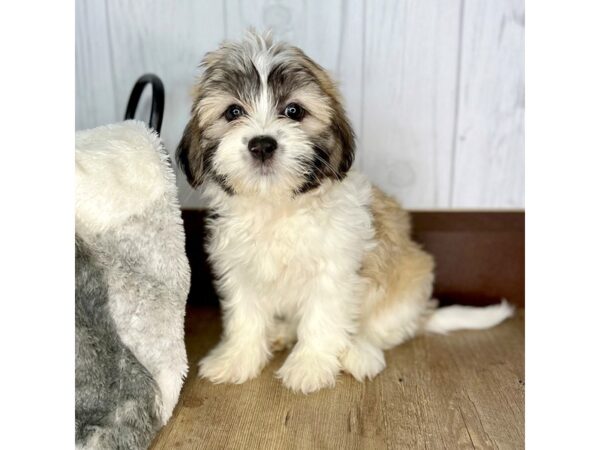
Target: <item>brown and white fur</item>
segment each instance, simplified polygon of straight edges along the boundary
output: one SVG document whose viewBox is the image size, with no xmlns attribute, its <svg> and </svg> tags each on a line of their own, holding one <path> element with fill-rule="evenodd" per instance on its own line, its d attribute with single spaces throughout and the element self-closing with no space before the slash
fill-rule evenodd
<svg viewBox="0 0 600 450">
<path fill-rule="evenodd" d="M 178 149 L 178 159 L 192 186 L 199 187 L 211 210 L 207 250 L 216 276 L 222 303 L 224 329 L 221 341 L 199 364 L 199 375 L 217 383 L 242 383 L 259 375 L 274 351 L 294 346 L 277 375 L 287 387 L 306 394 L 333 385 L 341 369 L 360 380 L 375 377 L 385 366 L 384 352 L 423 331 L 444 332 L 461 328 L 483 328 L 493 326 L 511 315 L 512 309 L 506 302 L 487 308 L 450 307 L 436 310 L 432 295 L 434 260 L 411 240 L 409 214 L 352 168 L 356 141 L 336 87 L 327 72 L 296 47 L 272 42 L 271 37 L 251 33 L 240 43 L 226 42 L 205 57 L 196 90 L 191 118 Z"/>
</svg>

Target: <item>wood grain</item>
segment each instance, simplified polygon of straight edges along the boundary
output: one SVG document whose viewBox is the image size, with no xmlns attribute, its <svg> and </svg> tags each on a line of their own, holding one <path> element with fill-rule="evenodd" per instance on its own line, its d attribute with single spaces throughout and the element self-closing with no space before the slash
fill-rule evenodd
<svg viewBox="0 0 600 450">
<path fill-rule="evenodd" d="M 416 212 L 412 214 L 414 237 L 434 256 L 436 264 L 436 275 L 434 295 L 443 304 L 457 303 L 475 305 L 484 305 L 496 303 L 503 298 L 520 307 L 525 307 L 525 214 L 521 212 Z"/>
<path fill-rule="evenodd" d="M 363 149 L 360 157 L 366 173 L 385 191 L 396 195 L 407 208 L 429 208 L 446 205 L 450 189 L 450 170 L 452 163 L 452 139 L 454 123 L 460 26 L 460 0 L 439 2 L 425 1 L 394 1 L 366 2 L 364 109 Z"/>
<path fill-rule="evenodd" d="M 115 85 L 117 81 L 113 75 L 113 57 L 109 42 L 108 20 L 105 2 L 97 1 L 78 1 L 74 4 L 76 8 L 76 46 L 75 50 L 76 74 L 76 129 L 86 129 L 120 120 L 117 104 L 115 100 Z"/>
<path fill-rule="evenodd" d="M 363 0 L 260 0 L 256 1 L 166 0 L 80 0 L 76 2 L 76 129 L 81 129 L 121 121 L 132 83 L 145 72 L 151 71 L 161 76 L 167 90 L 163 136 L 167 149 L 173 154 L 189 115 L 190 91 L 200 59 L 224 38 L 239 39 L 248 28 L 273 29 L 275 35 L 303 48 L 338 79 L 358 140 L 357 168 L 365 171 L 375 183 L 413 209 L 470 207 L 481 208 L 509 208 L 524 207 L 523 108 L 523 0 L 476 1 L 472 0 L 387 0 L 378 2 Z M 201 201 L 178 172 L 178 186 L 183 207 L 202 207 Z M 143 97 L 137 118 L 147 118 L 149 101 Z"/>
<path fill-rule="evenodd" d="M 483 205 L 494 207 L 518 207 L 523 205 L 524 191 L 524 92 L 524 10 L 522 0 L 492 1 L 464 0 L 460 73 L 458 90 L 457 121 L 451 207 L 476 207 Z"/>
<path fill-rule="evenodd" d="M 285 354 L 278 354 L 258 378 L 242 385 L 214 385 L 197 377 L 196 362 L 217 342 L 220 330 L 218 310 L 193 308 L 188 311 L 186 322 L 186 340 L 191 369 L 173 418 L 155 439 L 152 449 L 370 449 L 442 449 L 473 448 L 524 449 L 524 313 L 492 330 L 472 332 L 457 332 L 447 336 L 423 336 L 385 353 L 388 366 L 373 382 L 360 383 L 344 374 L 339 377 L 336 387 L 307 396 L 295 394 L 283 387 L 273 374 L 284 360 Z"/>
</svg>

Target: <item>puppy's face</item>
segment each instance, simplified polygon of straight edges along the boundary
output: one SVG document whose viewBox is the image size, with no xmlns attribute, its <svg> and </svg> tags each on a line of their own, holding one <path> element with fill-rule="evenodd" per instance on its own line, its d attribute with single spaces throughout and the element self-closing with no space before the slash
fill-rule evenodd
<svg viewBox="0 0 600 450">
<path fill-rule="evenodd" d="M 341 180 L 352 165 L 354 154 L 354 136 L 340 101 L 337 89 L 325 71 L 297 48 L 281 44 L 273 44 L 270 39 L 251 34 L 246 40 L 240 43 L 225 43 L 217 50 L 208 54 L 202 62 L 203 72 L 196 87 L 196 94 L 191 117 L 178 148 L 178 159 L 191 185 L 196 187 L 205 182 L 212 182 L 229 195 L 294 196 L 308 192 L 318 187 L 326 180 Z"/>
</svg>

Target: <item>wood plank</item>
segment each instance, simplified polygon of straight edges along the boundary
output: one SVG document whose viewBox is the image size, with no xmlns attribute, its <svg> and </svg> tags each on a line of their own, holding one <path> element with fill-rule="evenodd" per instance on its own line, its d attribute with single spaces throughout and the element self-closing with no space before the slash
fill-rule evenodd
<svg viewBox="0 0 600 450">
<path fill-rule="evenodd" d="M 520 307 L 525 306 L 525 212 L 412 212 L 414 236 L 434 257 L 436 262 L 436 278 L 434 296 L 444 304 L 456 303 L 476 305 L 483 305 L 496 303 L 503 298 Z"/>
<path fill-rule="evenodd" d="M 524 207 L 524 0 L 490 1 L 464 0 L 463 29 L 461 52 L 458 113 L 451 207 Z"/>
<path fill-rule="evenodd" d="M 76 129 L 87 128 L 121 120 L 129 93 L 135 79 L 148 70 L 160 75 L 166 86 L 166 101 L 163 137 L 168 150 L 173 153 L 188 117 L 191 100 L 189 94 L 198 61 L 225 37 L 239 38 L 248 27 L 273 28 L 276 35 L 302 47 L 338 79 L 360 144 L 356 166 L 366 172 L 374 182 L 412 208 L 488 207 L 511 208 L 524 206 L 523 108 L 523 0 L 508 0 L 501 2 L 410 0 L 371 2 L 364 0 L 344 0 L 321 1 L 261 0 L 256 2 L 195 0 L 137 2 L 133 0 L 83 0 L 76 3 Z M 203 206 L 179 172 L 177 183 L 183 207 Z M 149 98 L 143 97 L 138 118 L 147 117 Z"/>
<path fill-rule="evenodd" d="M 155 439 L 152 449 L 183 449 L 292 448 L 397 449 L 486 448 L 523 449 L 524 402 L 524 316 L 521 311 L 518 316 L 491 330 L 472 332 L 456 332 L 446 336 L 423 336 L 385 353 L 388 366 L 373 382 L 359 383 L 346 374 L 340 375 L 336 387 L 306 396 L 292 393 L 273 377 L 274 371 L 284 362 L 285 354 L 278 354 L 258 378 L 242 385 L 214 385 L 197 377 L 196 363 L 218 340 L 220 329 L 217 310 L 190 308 L 186 320 L 186 340 L 191 369 L 173 418 Z"/>
<path fill-rule="evenodd" d="M 121 119 L 115 100 L 115 87 L 113 73 L 112 53 L 108 37 L 108 20 L 105 1 L 83 0 L 75 2 L 76 14 L 76 38 L 75 42 L 76 82 L 75 106 L 76 110 L 76 129 L 78 130 L 90 128 L 110 123 Z"/>
<path fill-rule="evenodd" d="M 406 206 L 412 208 L 436 208 L 449 206 L 450 180 L 450 169 L 452 165 L 452 140 L 454 129 L 455 99 L 460 28 L 460 0 L 440 1 L 389 0 L 380 2 L 366 2 L 365 20 L 364 101 L 362 165 L 367 175 L 385 191 L 396 196 Z"/>
</svg>

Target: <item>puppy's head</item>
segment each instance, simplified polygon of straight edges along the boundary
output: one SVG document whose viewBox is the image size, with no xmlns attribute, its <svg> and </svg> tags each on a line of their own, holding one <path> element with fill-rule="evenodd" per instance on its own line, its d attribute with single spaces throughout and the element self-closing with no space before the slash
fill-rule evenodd
<svg viewBox="0 0 600 450">
<path fill-rule="evenodd" d="M 354 160 L 354 135 L 341 103 L 338 91 L 328 74 L 298 48 L 280 43 L 274 44 L 270 37 L 250 33 L 242 43 L 224 43 L 215 51 L 207 54 L 201 64 L 203 71 L 196 86 L 192 114 L 177 151 L 180 164 L 192 186 L 196 187 L 205 182 L 211 182 L 230 195 L 295 196 L 311 191 L 327 180 L 342 180 Z"/>
</svg>

